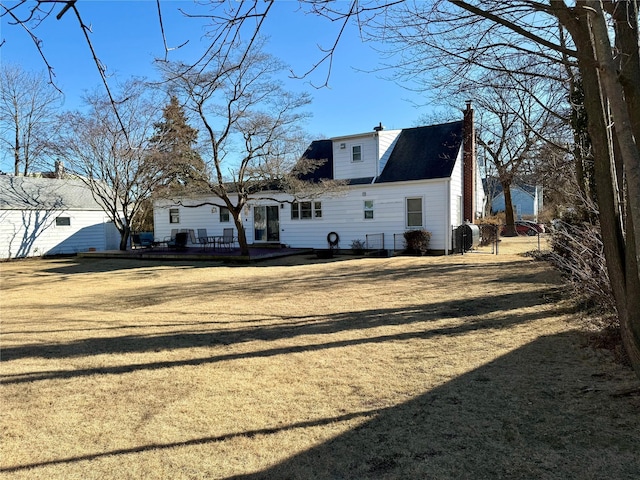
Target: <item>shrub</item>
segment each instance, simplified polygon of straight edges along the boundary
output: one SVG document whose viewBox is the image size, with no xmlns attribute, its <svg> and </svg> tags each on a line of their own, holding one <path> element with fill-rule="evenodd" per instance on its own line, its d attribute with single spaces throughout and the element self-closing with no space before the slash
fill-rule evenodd
<svg viewBox="0 0 640 480">
<path fill-rule="evenodd" d="M 423 229 L 418 230 L 409 230 L 404 232 L 404 238 L 407 251 L 414 254 L 422 255 L 426 253 L 428 249 L 431 236 L 431 233 Z"/>
<path fill-rule="evenodd" d="M 568 284 L 572 288 L 575 298 L 581 301 L 586 308 L 596 308 L 602 311 L 611 312 L 615 311 L 615 304 L 610 286 L 599 225 L 597 221 L 593 222 L 568 218 L 564 220 L 555 220 L 550 232 L 550 242 L 552 250 L 548 257 L 552 264 L 563 273 Z"/>
<path fill-rule="evenodd" d="M 359 239 L 356 239 L 351 242 L 351 248 L 354 253 L 359 255 L 364 253 L 366 245 L 365 242 Z"/>
<path fill-rule="evenodd" d="M 482 223 L 477 223 L 480 230 L 480 246 L 485 246 L 493 244 L 499 239 L 501 231 L 502 224 L 497 220 L 493 218 L 483 219 Z"/>
</svg>

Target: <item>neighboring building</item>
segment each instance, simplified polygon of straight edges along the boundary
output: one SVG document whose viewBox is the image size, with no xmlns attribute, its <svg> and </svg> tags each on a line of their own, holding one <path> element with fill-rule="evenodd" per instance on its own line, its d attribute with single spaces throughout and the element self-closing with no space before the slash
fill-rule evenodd
<svg viewBox="0 0 640 480">
<path fill-rule="evenodd" d="M 539 185 L 530 185 L 513 183 L 510 188 L 511 195 L 514 212 L 514 218 L 518 220 L 524 217 L 532 218 L 537 220 L 539 213 L 541 213 L 543 208 L 543 187 Z M 495 182 L 494 196 L 491 202 L 491 213 L 494 214 L 505 211 L 504 192 L 499 182 Z"/>
<path fill-rule="evenodd" d="M 350 248 L 352 240 L 369 240 L 371 248 L 401 249 L 405 230 L 424 228 L 432 233 L 430 249 L 448 253 L 452 248 L 452 229 L 468 220 L 473 220 L 480 215 L 484 198 L 475 155 L 473 111 L 469 103 L 463 121 L 399 130 L 385 130 L 381 125 L 370 132 L 315 141 L 309 147 L 303 158 L 323 161 L 322 165 L 305 179 L 311 181 L 324 179 L 345 180 L 348 186 L 345 191 L 333 195 L 327 194 L 319 198 L 299 199 L 292 203 L 292 198 L 281 192 L 269 193 L 270 200 L 253 199 L 243 211 L 243 220 L 249 244 L 280 243 L 295 247 L 328 248 L 327 234 L 336 233 L 339 237 L 339 248 Z M 192 198 L 173 203 L 168 200 L 157 201 L 154 206 L 154 220 L 156 239 L 170 235 L 172 229 L 207 229 L 209 235 L 221 235 L 224 228 L 235 226 L 226 208 L 206 206 L 193 208 L 183 205 L 202 203 L 203 198 Z"/>
<path fill-rule="evenodd" d="M 118 248 L 119 234 L 113 223 L 108 220 L 103 210 L 82 181 L 71 179 L 20 177 L 0 174 L 0 258 L 4 259 L 59 254 L 71 254 L 95 249 L 95 251 Z"/>
</svg>

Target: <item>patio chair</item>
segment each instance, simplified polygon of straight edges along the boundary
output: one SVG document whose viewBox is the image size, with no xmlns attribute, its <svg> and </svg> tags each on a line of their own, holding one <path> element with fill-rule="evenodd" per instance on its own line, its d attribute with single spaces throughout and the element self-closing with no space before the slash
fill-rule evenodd
<svg viewBox="0 0 640 480">
<path fill-rule="evenodd" d="M 196 245 L 198 242 L 195 233 L 193 229 L 189 229 L 185 231 L 187 231 L 189 236 L 189 241 L 192 245 Z"/>
<path fill-rule="evenodd" d="M 234 228 L 224 228 L 222 236 L 218 237 L 218 243 L 221 247 L 225 247 L 226 249 L 231 250 L 234 244 L 237 240 L 237 237 L 234 237 Z"/>
<path fill-rule="evenodd" d="M 177 232 L 174 239 L 167 241 L 168 248 L 178 250 L 185 250 L 189 239 L 189 235 L 188 232 Z"/>
<path fill-rule="evenodd" d="M 142 232 L 138 233 L 131 233 L 131 240 L 132 248 L 136 249 L 139 248 L 149 248 L 154 246 L 156 242 L 154 241 L 154 237 L 152 232 Z"/>
<path fill-rule="evenodd" d="M 175 242 L 175 240 L 176 236 L 179 231 L 178 229 L 172 229 L 170 235 L 163 238 L 161 242 L 158 243 L 168 246 L 171 243 Z"/>
<path fill-rule="evenodd" d="M 197 232 L 198 232 L 198 236 L 197 240 L 198 242 L 202 247 L 202 248 L 206 250 L 206 249 L 209 245 L 213 245 L 213 246 L 215 250 L 215 237 L 213 236 L 208 236 L 207 234 L 207 230 L 205 229 L 198 229 Z"/>
<path fill-rule="evenodd" d="M 135 249 L 142 247 L 142 243 L 140 238 L 140 234 L 134 233 L 132 234 L 131 235 L 131 246 L 134 250 Z"/>
</svg>

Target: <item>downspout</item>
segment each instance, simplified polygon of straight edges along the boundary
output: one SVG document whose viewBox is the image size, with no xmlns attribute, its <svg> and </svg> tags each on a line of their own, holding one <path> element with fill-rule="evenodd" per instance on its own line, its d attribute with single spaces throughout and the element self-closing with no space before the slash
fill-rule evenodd
<svg viewBox="0 0 640 480">
<path fill-rule="evenodd" d="M 450 177 L 445 180 L 446 188 L 446 204 L 445 209 L 446 213 L 445 218 L 445 243 L 444 247 L 445 252 L 445 256 L 448 256 L 451 243 L 451 230 L 452 226 L 450 221 L 451 217 L 451 179 Z"/>
</svg>

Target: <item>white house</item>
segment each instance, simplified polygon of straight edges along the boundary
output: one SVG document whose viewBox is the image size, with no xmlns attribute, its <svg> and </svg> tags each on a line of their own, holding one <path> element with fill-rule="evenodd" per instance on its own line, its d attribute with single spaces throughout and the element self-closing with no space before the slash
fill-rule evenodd
<svg viewBox="0 0 640 480">
<path fill-rule="evenodd" d="M 18 177 L 0 174 L 0 258 L 4 259 L 59 254 L 71 254 L 91 249 L 102 250 L 118 248 L 119 235 L 112 222 L 107 219 L 103 210 L 93 197 L 89 189 L 79 180 L 50 178 Z"/>
<path fill-rule="evenodd" d="M 423 228 L 431 232 L 430 250 L 449 252 L 452 248 L 452 228 L 480 216 L 484 196 L 475 156 L 473 111 L 469 103 L 462 121 L 398 130 L 385 130 L 381 125 L 370 132 L 313 141 L 302 158 L 322 161 L 321 167 L 304 178 L 310 181 L 325 179 L 345 180 L 348 186 L 345 192 L 308 199 L 294 199 L 281 192 L 269 193 L 270 200 L 253 199 L 241 214 L 249 244 L 277 243 L 306 248 L 328 248 L 328 234 L 337 234 L 340 248 L 350 248 L 352 240 L 368 241 L 370 248 L 398 250 L 403 248 L 403 234 L 406 230 Z M 157 201 L 154 206 L 154 222 L 156 239 L 169 236 L 172 229 L 207 229 L 208 235 L 221 235 L 224 228 L 234 227 L 233 220 L 225 208 L 206 206 L 193 208 L 188 206 L 216 199 L 190 198 L 175 202 L 168 200 Z"/>
</svg>

